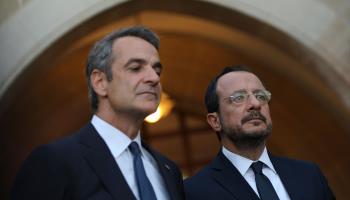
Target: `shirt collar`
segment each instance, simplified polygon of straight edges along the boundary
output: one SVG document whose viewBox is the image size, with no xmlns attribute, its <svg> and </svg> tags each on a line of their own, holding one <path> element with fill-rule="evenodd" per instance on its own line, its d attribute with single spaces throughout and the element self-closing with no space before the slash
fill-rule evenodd
<svg viewBox="0 0 350 200">
<path fill-rule="evenodd" d="M 277 174 L 276 170 L 275 170 L 273 165 L 269 157 L 266 147 L 265 147 L 263 152 L 259 159 L 258 160 L 262 162 L 269 168 L 277 175 Z"/>
<path fill-rule="evenodd" d="M 107 145 L 110 150 L 112 154 L 115 158 L 119 157 L 122 152 L 126 150 L 132 141 L 136 141 L 141 148 L 141 143 L 140 130 L 134 140 L 131 140 L 128 136 L 118 129 L 113 126 L 102 119 L 95 115 L 92 118 L 91 122 L 93 126 L 94 126 L 98 133 L 103 139 Z M 140 152 L 144 153 L 142 147 Z"/>
<path fill-rule="evenodd" d="M 234 166 L 235 166 L 242 176 L 244 176 L 247 172 L 254 161 L 247 158 L 241 156 L 230 151 L 224 147 L 222 147 L 222 152 Z M 266 147 L 265 147 L 262 154 L 258 160 L 262 162 L 268 167 L 276 174 L 277 174 L 268 155 Z"/>
</svg>

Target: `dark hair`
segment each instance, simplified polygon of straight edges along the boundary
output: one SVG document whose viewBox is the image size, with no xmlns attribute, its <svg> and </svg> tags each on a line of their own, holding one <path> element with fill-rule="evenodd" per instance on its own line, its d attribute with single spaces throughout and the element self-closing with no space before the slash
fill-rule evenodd
<svg viewBox="0 0 350 200">
<path fill-rule="evenodd" d="M 92 87 L 91 82 L 90 76 L 93 70 L 97 69 L 101 71 L 106 74 L 108 82 L 114 78 L 112 76 L 111 65 L 118 56 L 112 51 L 113 43 L 119 38 L 128 36 L 132 36 L 140 38 L 148 42 L 154 46 L 158 51 L 160 42 L 158 36 L 154 32 L 147 28 L 142 26 L 136 26 L 132 27 L 121 29 L 111 33 L 95 43 L 94 47 L 90 51 L 87 61 L 86 70 L 86 74 L 88 87 L 88 91 L 92 110 L 94 113 L 98 107 L 98 99 L 96 94 Z"/>
<path fill-rule="evenodd" d="M 252 72 L 249 67 L 248 67 L 244 65 L 237 65 L 233 66 L 230 66 L 226 67 L 216 76 L 211 80 L 207 88 L 205 96 L 205 103 L 207 110 L 208 114 L 209 113 L 217 112 L 219 108 L 219 104 L 217 92 L 216 90 L 217 86 L 218 79 L 224 75 L 228 73 L 233 72 L 241 71 L 248 72 L 252 73 Z"/>
</svg>

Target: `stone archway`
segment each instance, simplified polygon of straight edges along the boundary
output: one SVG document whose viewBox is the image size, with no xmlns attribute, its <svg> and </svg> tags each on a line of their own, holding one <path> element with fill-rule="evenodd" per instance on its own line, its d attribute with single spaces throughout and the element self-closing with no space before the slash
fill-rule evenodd
<svg viewBox="0 0 350 200">
<path fill-rule="evenodd" d="M 131 1 L 124 3 L 115 2 L 113 6 L 81 24 L 65 34 L 62 32 L 59 39 L 44 49 L 37 57 L 24 68 L 20 76 L 14 78 L 1 99 L 0 113 L 1 128 L 11 135 L 1 134 L 2 154 L 6 161 L 1 180 L 10 182 L 19 164 L 33 147 L 72 132 L 89 119 L 88 105 L 83 74 L 84 61 L 89 48 L 96 39 L 115 28 L 128 25 L 143 24 L 153 28 L 162 38 L 161 56 L 167 66 L 163 79 L 164 88 L 176 99 L 178 112 L 199 118 L 205 114 L 201 102 L 205 87 L 212 75 L 224 65 L 235 63 L 246 63 L 253 66 L 274 92 L 273 113 L 275 125 L 273 138 L 270 142 L 271 149 L 276 153 L 315 161 L 321 165 L 339 198 L 347 196 L 346 183 L 341 177 L 350 177 L 346 172 L 350 161 L 343 158 L 349 153 L 345 147 L 349 142 L 349 113 L 342 99 L 334 89 L 337 85 L 326 79 L 322 70 L 329 69 L 327 76 L 343 80 L 332 68 L 326 60 L 301 43 L 274 27 L 227 7 L 205 2 L 189 1 L 185 4 L 180 4 L 176 1 Z M 206 142 L 212 138 L 211 131 L 205 129 L 203 133 L 189 132 L 189 142 L 193 147 L 190 152 L 199 156 L 204 149 L 196 145 L 196 141 Z M 202 160 L 193 160 L 194 168 L 199 167 L 211 159 L 203 156 Z M 212 156 L 217 144 L 207 143 L 213 145 L 208 154 Z M 160 146 L 162 151 L 168 152 Z M 153 143 L 157 146 L 156 139 Z M 336 167 L 331 163 L 337 163 Z"/>
</svg>

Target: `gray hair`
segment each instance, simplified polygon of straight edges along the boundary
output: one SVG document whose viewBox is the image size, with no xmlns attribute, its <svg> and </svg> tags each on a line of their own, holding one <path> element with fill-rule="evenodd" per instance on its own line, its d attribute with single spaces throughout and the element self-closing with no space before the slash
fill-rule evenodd
<svg viewBox="0 0 350 200">
<path fill-rule="evenodd" d="M 113 54 L 112 48 L 114 42 L 119 38 L 128 36 L 132 36 L 140 38 L 148 42 L 154 46 L 159 51 L 159 42 L 160 44 L 159 38 L 154 32 L 147 28 L 142 26 L 135 26 L 118 30 L 111 33 L 99 41 L 96 42 L 94 46 L 91 50 L 88 56 L 86 68 L 86 76 L 87 80 L 89 97 L 91 106 L 93 112 L 96 112 L 98 105 L 98 100 L 97 95 L 94 90 L 92 86 L 90 77 L 93 70 L 96 69 L 106 74 L 107 80 L 110 81 L 113 79 L 111 67 L 112 63 L 116 59 L 117 55 Z"/>
</svg>

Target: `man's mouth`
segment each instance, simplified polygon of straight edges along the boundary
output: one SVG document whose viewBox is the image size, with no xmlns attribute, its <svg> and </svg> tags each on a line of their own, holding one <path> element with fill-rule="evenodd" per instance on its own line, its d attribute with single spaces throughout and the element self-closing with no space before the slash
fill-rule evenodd
<svg viewBox="0 0 350 200">
<path fill-rule="evenodd" d="M 139 95 L 152 95 L 156 97 L 158 97 L 158 93 L 157 92 L 149 91 L 145 91 L 137 93 Z"/>
<path fill-rule="evenodd" d="M 243 124 L 250 121 L 255 122 L 261 121 L 265 123 L 266 123 L 266 117 L 265 117 L 258 111 L 253 111 L 251 112 L 245 117 L 241 120 L 242 125 Z"/>
<path fill-rule="evenodd" d="M 251 119 L 247 120 L 249 121 L 265 121 L 263 119 L 259 118 L 253 118 Z"/>
</svg>

